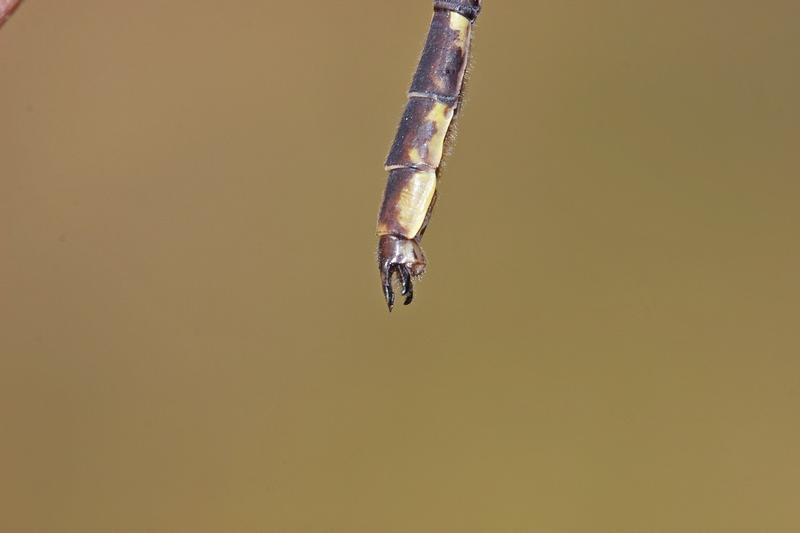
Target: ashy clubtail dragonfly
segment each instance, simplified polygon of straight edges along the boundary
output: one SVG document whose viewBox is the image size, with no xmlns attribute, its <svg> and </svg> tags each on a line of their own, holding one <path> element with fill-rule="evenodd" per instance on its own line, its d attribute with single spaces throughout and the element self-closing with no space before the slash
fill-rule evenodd
<svg viewBox="0 0 800 533">
<path fill-rule="evenodd" d="M 378 218 L 378 264 L 384 296 L 390 312 L 394 304 L 393 277 L 399 279 L 405 306 L 411 304 L 413 297 L 412 279 L 422 275 L 426 268 L 426 259 L 420 243 L 429 221 L 436 198 L 438 172 L 449 132 L 462 100 L 464 76 L 467 67 L 473 26 L 481 8 L 481 0 L 433 0 L 434 12 L 426 42 L 408 94 L 408 101 L 384 167 L 389 174 Z"/>
</svg>

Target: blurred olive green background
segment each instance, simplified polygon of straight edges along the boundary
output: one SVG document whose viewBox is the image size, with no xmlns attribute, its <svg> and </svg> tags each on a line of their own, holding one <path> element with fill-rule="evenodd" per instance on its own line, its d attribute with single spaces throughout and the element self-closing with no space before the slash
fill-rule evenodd
<svg viewBox="0 0 800 533">
<path fill-rule="evenodd" d="M 0 532 L 548 532 L 800 532 L 800 249 L 800 38 L 797 1 L 541 2 L 487 0 L 477 30 L 470 88 L 426 245 L 431 266 L 413 306 L 386 313 L 374 262 L 374 222 L 385 179 L 382 166 L 430 18 L 430 2 L 300 2 L 177 0 L 159 3 L 27 0 L 0 32 Z"/>
</svg>

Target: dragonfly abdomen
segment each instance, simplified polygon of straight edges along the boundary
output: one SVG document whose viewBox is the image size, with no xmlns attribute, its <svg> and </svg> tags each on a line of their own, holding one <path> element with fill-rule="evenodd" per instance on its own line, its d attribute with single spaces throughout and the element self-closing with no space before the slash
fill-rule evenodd
<svg viewBox="0 0 800 533">
<path fill-rule="evenodd" d="M 459 104 L 468 58 L 472 24 L 479 11 L 479 1 L 438 0 L 434 4 L 434 13 L 425 45 L 408 93 L 408 101 L 384 167 L 390 174 L 378 224 L 378 235 L 395 234 L 414 239 L 422 229 L 435 189 L 435 174 L 443 158 L 446 138 Z"/>
<path fill-rule="evenodd" d="M 472 28 L 480 9 L 480 0 L 435 0 L 433 16 L 425 45 L 408 93 L 408 101 L 385 163 L 389 176 L 379 215 L 377 233 L 381 238 L 379 245 L 379 262 L 384 290 L 390 309 L 393 301 L 391 286 L 392 272 L 397 268 L 403 281 L 404 294 L 408 291 L 406 303 L 410 302 L 411 287 L 409 275 L 422 273 L 426 267 L 419 241 L 429 219 L 436 194 L 437 174 L 444 154 L 446 141 L 461 100 L 464 78 L 468 62 Z"/>
</svg>

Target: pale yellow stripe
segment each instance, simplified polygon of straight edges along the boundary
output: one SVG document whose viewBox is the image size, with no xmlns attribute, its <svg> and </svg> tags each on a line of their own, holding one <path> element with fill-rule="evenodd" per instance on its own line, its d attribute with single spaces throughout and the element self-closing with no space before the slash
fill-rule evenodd
<svg viewBox="0 0 800 533">
<path fill-rule="evenodd" d="M 443 155 L 445 138 L 454 114 L 454 107 L 448 105 L 440 102 L 436 102 L 429 113 L 425 116 L 425 120 L 434 124 L 436 133 L 432 136 L 427 145 L 428 159 L 434 167 L 438 167 L 441 162 Z M 413 150 L 409 157 L 417 164 L 423 163 L 419 153 Z"/>
<path fill-rule="evenodd" d="M 467 44 L 471 27 L 470 20 L 454 11 L 451 11 L 449 15 L 449 25 L 450 29 L 456 31 L 458 34 L 455 44 L 463 50 L 465 49 Z"/>
</svg>

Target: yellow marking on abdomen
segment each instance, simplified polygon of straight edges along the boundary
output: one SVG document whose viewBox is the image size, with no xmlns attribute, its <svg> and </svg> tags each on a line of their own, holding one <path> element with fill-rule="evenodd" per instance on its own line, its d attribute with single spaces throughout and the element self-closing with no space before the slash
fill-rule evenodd
<svg viewBox="0 0 800 533">
<path fill-rule="evenodd" d="M 464 51 L 466 47 L 470 29 L 470 20 L 454 11 L 449 12 L 449 28 L 459 33 L 458 34 L 455 44 Z"/>
<path fill-rule="evenodd" d="M 433 124 L 435 128 L 435 132 L 428 144 L 428 159 L 433 162 L 434 166 L 438 167 L 441 161 L 443 155 L 445 138 L 454 114 L 454 108 L 443 103 L 439 102 L 435 102 L 434 106 L 424 119 Z"/>
<path fill-rule="evenodd" d="M 415 173 L 399 194 L 393 207 L 395 223 L 399 226 L 405 238 L 414 238 L 420 230 L 423 224 L 435 192 L 436 184 L 436 175 L 434 171 L 420 171 Z M 391 229 L 384 224 L 378 226 L 378 235 L 389 233 Z"/>
</svg>

